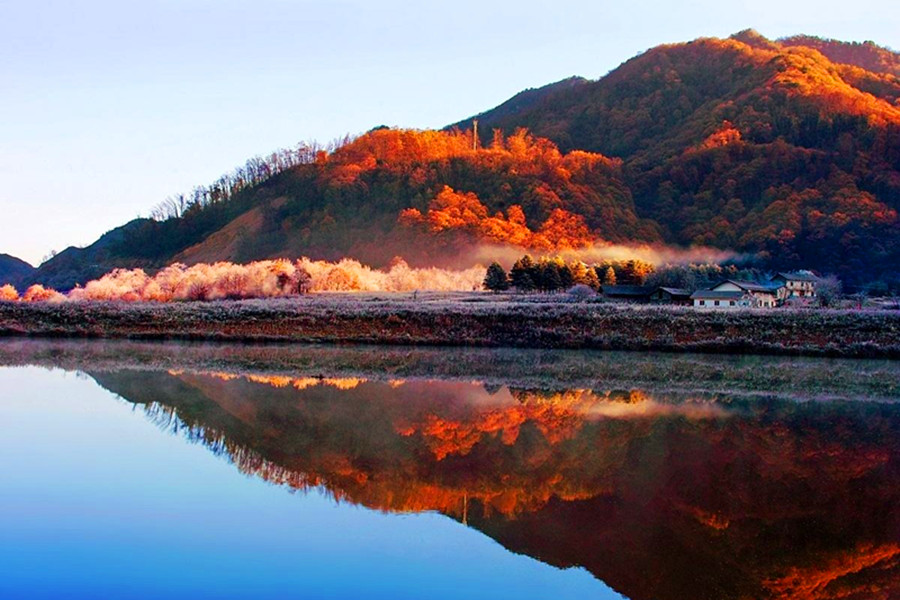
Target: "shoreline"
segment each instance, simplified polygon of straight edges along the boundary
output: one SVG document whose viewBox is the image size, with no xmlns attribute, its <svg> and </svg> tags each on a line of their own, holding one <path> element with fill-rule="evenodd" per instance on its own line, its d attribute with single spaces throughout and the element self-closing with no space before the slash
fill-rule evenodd
<svg viewBox="0 0 900 600">
<path fill-rule="evenodd" d="M 478 294 L 445 296 L 424 294 L 418 299 L 371 295 L 318 294 L 282 299 L 171 303 L 68 302 L 64 303 L 0 303 L 0 337 L 102 338 L 107 339 L 224 341 L 248 343 L 269 342 L 580 349 L 879 358 L 900 358 L 900 311 L 811 310 L 807 309 L 735 310 L 695 309 L 690 307 L 635 305 L 595 302 L 578 303 L 532 297 L 496 296 Z"/>
<path fill-rule="evenodd" d="M 509 388 L 562 392 L 575 390 L 616 391 L 641 390 L 659 400 L 716 401 L 724 395 L 729 401 L 777 398 L 796 401 L 861 399 L 891 403 L 900 397 L 900 371 L 891 360 L 635 352 L 452 347 L 373 346 L 282 343 L 240 345 L 209 342 L 62 339 L 0 338 L 0 367 L 35 366 L 93 373 L 126 371 L 184 373 L 260 382 L 277 381 L 282 388 L 299 380 L 348 379 L 385 384 L 428 381 L 448 383 L 478 383 L 489 388 Z"/>
</svg>

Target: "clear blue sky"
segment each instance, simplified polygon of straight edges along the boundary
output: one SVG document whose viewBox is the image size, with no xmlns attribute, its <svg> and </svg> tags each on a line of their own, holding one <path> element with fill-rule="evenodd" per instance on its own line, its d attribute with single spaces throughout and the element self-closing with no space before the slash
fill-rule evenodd
<svg viewBox="0 0 900 600">
<path fill-rule="evenodd" d="M 598 78 L 635 54 L 660 43 L 683 41 L 702 36 L 724 37 L 749 26 L 772 38 L 801 32 L 900 48 L 900 8 L 889 0 L 799 2 L 698 0 L 690 2 L 619 0 L 615 2 L 501 2 L 462 0 L 441 3 L 388 1 L 186 0 L 128 1 L 114 0 L 0 0 L 0 250 L 36 263 L 51 250 L 90 243 L 107 230 L 148 211 L 168 195 L 210 182 L 250 156 L 312 138 L 323 141 L 383 124 L 419 128 L 438 127 L 495 106 L 517 92 L 574 75 Z"/>
</svg>

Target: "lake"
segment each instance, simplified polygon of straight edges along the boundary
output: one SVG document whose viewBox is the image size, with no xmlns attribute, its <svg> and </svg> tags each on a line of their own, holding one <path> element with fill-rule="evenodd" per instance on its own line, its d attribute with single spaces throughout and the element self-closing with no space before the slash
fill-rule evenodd
<svg viewBox="0 0 900 600">
<path fill-rule="evenodd" d="M 0 474 L 0 598 L 602 598 L 659 599 L 746 598 L 895 598 L 900 593 L 900 368 L 891 361 L 560 351 L 67 341 L 0 340 Z"/>
</svg>

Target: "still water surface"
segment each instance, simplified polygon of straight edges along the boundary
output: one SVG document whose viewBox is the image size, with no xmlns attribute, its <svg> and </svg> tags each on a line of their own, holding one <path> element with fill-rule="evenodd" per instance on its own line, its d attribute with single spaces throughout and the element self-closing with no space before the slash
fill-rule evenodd
<svg viewBox="0 0 900 600">
<path fill-rule="evenodd" d="M 0 598 L 124 597 L 265 598 L 893 598 L 900 592 L 900 410 L 895 403 L 900 376 L 894 363 L 530 352 L 388 351 L 374 358 L 371 350 L 39 342 L 0 343 L 0 365 Z M 477 382 L 459 371 L 479 371 Z"/>
</svg>

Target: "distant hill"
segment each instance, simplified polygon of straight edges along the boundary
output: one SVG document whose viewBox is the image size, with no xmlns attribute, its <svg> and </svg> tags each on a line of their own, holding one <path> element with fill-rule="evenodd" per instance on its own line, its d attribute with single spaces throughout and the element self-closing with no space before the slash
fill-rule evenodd
<svg viewBox="0 0 900 600">
<path fill-rule="evenodd" d="M 838 275 L 852 286 L 875 280 L 900 283 L 900 79 L 894 74 L 900 55 L 872 44 L 849 44 L 803 36 L 772 41 L 749 29 L 727 39 L 704 39 L 652 48 L 595 81 L 573 78 L 523 93 L 480 115 L 476 151 L 468 118 L 440 133 L 376 129 L 328 154 L 310 150 L 248 161 L 247 167 L 196 193 L 166 221 L 136 221 L 88 249 L 67 251 L 43 265 L 34 279 L 65 287 L 114 266 L 160 266 L 171 261 L 249 260 L 283 255 L 333 259 L 349 256 L 382 266 L 399 254 L 418 266 L 452 264 L 473 257 L 482 243 L 504 243 L 546 254 L 591 243 L 665 243 L 683 247 L 699 245 L 734 251 L 766 269 L 808 268 Z"/>
<path fill-rule="evenodd" d="M 101 276 L 113 268 L 120 266 L 153 266 L 152 261 L 135 259 L 133 249 L 129 247 L 132 234 L 146 224 L 153 223 L 148 219 L 136 219 L 105 234 L 92 244 L 84 248 L 69 247 L 43 263 L 37 269 L 25 274 L 20 280 L 21 286 L 39 283 L 61 290 L 68 290 L 76 285 Z"/>
<path fill-rule="evenodd" d="M 9 284 L 18 285 L 35 271 L 34 267 L 28 263 L 16 257 L 6 254 L 0 254 L 0 285 Z"/>
</svg>

